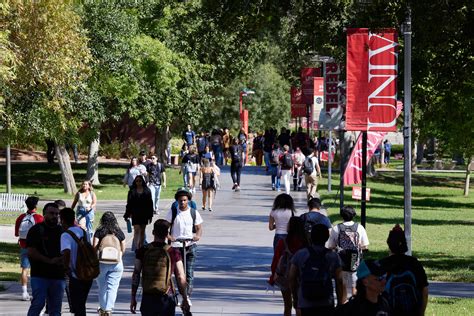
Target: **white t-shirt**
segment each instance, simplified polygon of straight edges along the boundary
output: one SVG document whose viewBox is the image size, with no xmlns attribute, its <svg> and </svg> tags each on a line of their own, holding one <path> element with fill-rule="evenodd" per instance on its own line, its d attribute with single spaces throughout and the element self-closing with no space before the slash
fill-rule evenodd
<svg viewBox="0 0 474 316">
<path fill-rule="evenodd" d="M 317 166 L 319 166 L 318 157 L 313 155 L 313 154 L 309 157 L 311 157 L 311 160 L 313 164 L 313 173 L 312 171 L 311 176 L 317 176 Z"/>
<path fill-rule="evenodd" d="M 193 234 L 192 230 L 193 228 L 193 220 L 191 214 L 191 209 L 189 206 L 186 211 L 181 211 L 178 207 L 177 213 L 170 235 L 177 239 L 193 239 Z M 196 209 L 196 216 L 195 225 L 199 225 L 203 223 L 203 220 L 199 212 Z M 172 209 L 167 214 L 165 219 L 171 223 L 172 219 Z M 172 247 L 182 247 L 182 242 L 172 242 Z M 186 247 L 193 244 L 196 242 L 192 241 L 190 242 L 186 242 Z"/>
<path fill-rule="evenodd" d="M 339 232 L 339 228 L 335 224 L 330 231 L 330 236 L 326 244 L 326 248 L 332 249 L 336 248 L 338 239 Z M 368 247 L 369 243 L 369 242 L 365 228 L 359 223 L 357 229 L 357 231 L 359 235 L 359 246 L 363 249 Z M 354 224 L 353 220 L 348 222 L 344 222 L 343 225 L 347 226 L 351 226 Z"/>
<path fill-rule="evenodd" d="M 292 213 L 290 209 L 278 209 L 270 211 L 270 215 L 274 218 L 276 227 L 275 230 L 275 234 L 288 234 L 287 229 L 288 223 L 292 215 Z"/>
<path fill-rule="evenodd" d="M 77 276 L 75 273 L 77 257 L 78 244 L 76 242 L 67 232 L 63 232 L 61 236 L 60 242 L 61 250 L 61 254 L 64 250 L 69 249 L 70 251 L 70 268 L 74 277 L 77 278 Z M 74 233 L 80 240 L 84 235 L 84 231 L 81 227 L 77 226 L 73 226 L 68 229 Z M 85 233 L 86 238 L 89 243 L 90 241 L 89 234 Z"/>
</svg>

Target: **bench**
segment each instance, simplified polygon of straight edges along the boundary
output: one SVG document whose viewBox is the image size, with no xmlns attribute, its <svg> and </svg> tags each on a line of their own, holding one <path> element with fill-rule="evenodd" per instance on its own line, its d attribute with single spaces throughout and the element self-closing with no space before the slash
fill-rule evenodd
<svg viewBox="0 0 474 316">
<path fill-rule="evenodd" d="M 22 212 L 26 212 L 26 206 L 25 201 L 28 197 L 28 195 L 24 194 L 0 193 L 0 215 L 11 215 L 9 216 L 17 215 Z"/>
</svg>

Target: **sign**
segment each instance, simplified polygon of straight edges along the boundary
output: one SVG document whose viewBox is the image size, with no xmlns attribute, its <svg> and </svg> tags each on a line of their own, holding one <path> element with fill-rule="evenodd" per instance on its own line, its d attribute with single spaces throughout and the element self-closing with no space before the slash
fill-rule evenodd
<svg viewBox="0 0 474 316">
<path fill-rule="evenodd" d="M 352 188 L 352 198 L 355 200 L 361 200 L 362 198 L 362 188 L 357 186 L 353 187 Z M 366 187 L 366 201 L 370 201 L 370 195 L 371 189 Z"/>
<path fill-rule="evenodd" d="M 325 85 L 326 91 L 325 95 L 326 99 L 326 109 L 325 107 L 326 112 L 330 112 L 332 109 L 336 109 L 339 105 L 339 87 L 338 89 L 339 80 L 340 68 L 338 64 L 334 62 L 325 64 Z"/>
<path fill-rule="evenodd" d="M 320 68 L 302 68 L 301 71 L 301 79 L 302 99 L 304 104 L 313 104 L 314 100 L 314 91 L 313 78 L 315 77 L 319 77 L 321 76 L 321 72 Z"/>
<path fill-rule="evenodd" d="M 313 89 L 314 87 L 313 96 L 313 100 L 312 105 L 313 103 L 311 114 L 314 129 L 315 128 L 317 128 L 319 119 L 321 112 L 325 112 L 324 109 L 324 78 L 322 77 L 314 77 L 313 80 Z"/>
<path fill-rule="evenodd" d="M 320 158 L 321 161 L 328 161 L 328 157 L 329 157 L 328 151 L 321 151 Z M 334 163 L 334 160 L 335 154 L 333 150 L 331 153 L 331 163 L 331 165 L 333 161 Z"/>
<path fill-rule="evenodd" d="M 291 95 L 291 116 L 292 118 L 301 117 L 306 117 L 306 105 L 303 101 L 302 96 L 302 91 L 300 88 L 296 87 L 291 87 L 290 93 Z"/>
<path fill-rule="evenodd" d="M 397 78 L 398 72 L 397 34 L 394 28 L 382 30 L 377 33 L 372 33 L 366 28 L 347 29 L 347 94 L 346 117 L 346 130 L 353 131 L 381 131 L 385 132 L 396 131 Z"/>
</svg>

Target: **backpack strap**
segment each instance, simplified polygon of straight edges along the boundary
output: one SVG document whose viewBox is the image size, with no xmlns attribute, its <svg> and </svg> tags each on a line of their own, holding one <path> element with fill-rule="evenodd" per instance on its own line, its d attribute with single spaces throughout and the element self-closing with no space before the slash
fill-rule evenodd
<svg viewBox="0 0 474 316">
<path fill-rule="evenodd" d="M 72 237 L 77 244 L 80 244 L 81 240 L 77 237 L 75 233 L 74 233 L 68 229 L 68 230 L 64 231 L 67 233 Z M 83 232 L 83 237 L 80 238 L 86 240 L 86 232 L 85 230 L 81 228 L 81 229 Z"/>
<path fill-rule="evenodd" d="M 196 233 L 195 223 L 196 221 L 196 210 L 195 208 L 191 208 L 191 215 L 193 222 L 193 227 L 192 229 L 193 233 Z"/>
<path fill-rule="evenodd" d="M 172 208 L 172 216 L 170 228 L 170 234 L 172 231 L 172 227 L 173 229 L 174 222 L 177 216 L 178 211 L 177 208 L 173 207 Z M 195 208 L 191 208 L 190 213 L 191 211 L 191 216 L 193 220 L 193 233 L 197 232 L 196 231 L 195 227 L 196 215 L 196 210 Z"/>
</svg>

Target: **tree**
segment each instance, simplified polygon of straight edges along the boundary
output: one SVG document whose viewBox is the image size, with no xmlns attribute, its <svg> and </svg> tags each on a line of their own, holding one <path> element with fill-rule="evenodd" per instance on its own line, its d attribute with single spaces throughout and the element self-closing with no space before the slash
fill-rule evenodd
<svg viewBox="0 0 474 316">
<path fill-rule="evenodd" d="M 79 17 L 68 4 L 59 1 L 45 0 L 45 1 L 26 3 L 22 1 L 10 1 L 11 9 L 7 19 L 8 23 L 7 27 L 10 32 L 10 40 L 17 47 L 18 65 L 15 79 L 10 82 L 9 87 L 11 94 L 7 101 L 6 113 L 17 123 L 16 140 L 20 141 L 49 138 L 54 139 L 57 145 L 56 150 L 62 175 L 65 192 L 72 194 L 76 191 L 76 187 L 65 145 L 69 137 L 74 137 L 81 126 L 80 96 L 90 70 L 89 64 L 91 56 L 87 46 L 87 38 L 80 26 L 80 21 Z"/>
</svg>

